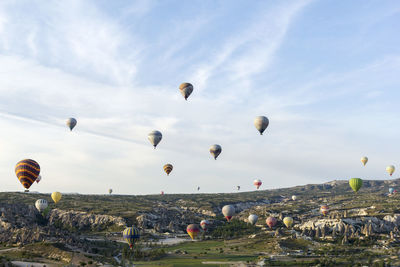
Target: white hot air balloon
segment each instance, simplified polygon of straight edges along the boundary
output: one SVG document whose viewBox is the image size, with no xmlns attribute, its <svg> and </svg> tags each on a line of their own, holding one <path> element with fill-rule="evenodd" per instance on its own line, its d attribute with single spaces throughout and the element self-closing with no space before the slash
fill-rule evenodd
<svg viewBox="0 0 400 267">
<path fill-rule="evenodd" d="M 293 195 L 292 198 L 293 201 L 296 201 L 297 200 L 297 196 L 295 195 Z"/>
<path fill-rule="evenodd" d="M 210 223 L 208 220 L 202 220 L 200 223 L 201 228 L 205 231 L 207 231 L 209 227 Z"/>
<path fill-rule="evenodd" d="M 228 220 L 226 221 L 230 221 L 232 217 L 235 213 L 235 208 L 231 205 L 226 205 L 222 208 L 222 212 L 225 217 Z"/>
<path fill-rule="evenodd" d="M 38 183 L 41 181 L 42 177 L 43 176 L 39 175 L 36 180 L 37 184 Z"/>
<path fill-rule="evenodd" d="M 47 200 L 43 199 L 39 199 L 35 202 L 35 206 L 39 212 L 43 212 L 48 206 L 48 204 Z"/>
<path fill-rule="evenodd" d="M 162 135 L 160 131 L 155 130 L 150 133 L 149 132 L 148 138 L 151 143 L 154 147 L 155 150 L 156 147 L 162 139 Z"/>
<path fill-rule="evenodd" d="M 258 219 L 258 216 L 254 214 L 250 214 L 252 215 L 249 215 L 248 220 L 252 225 L 255 225 Z"/>
<path fill-rule="evenodd" d="M 269 121 L 267 117 L 263 116 L 259 116 L 255 118 L 254 123 L 254 124 L 256 128 L 260 133 L 260 135 L 262 135 L 264 131 L 265 131 L 269 124 Z"/>
<path fill-rule="evenodd" d="M 216 160 L 218 156 L 219 156 L 222 151 L 222 149 L 220 145 L 216 144 L 211 146 L 209 152 L 210 150 L 210 152 L 214 158 Z"/>
<path fill-rule="evenodd" d="M 386 167 L 386 173 L 387 171 L 390 175 L 391 177 L 393 173 L 394 173 L 395 169 L 395 167 L 393 165 L 390 165 Z"/>
<path fill-rule="evenodd" d="M 69 118 L 68 120 L 67 118 L 66 125 L 69 127 L 70 131 L 72 131 L 72 129 L 76 126 L 77 122 L 78 121 L 74 118 Z"/>
</svg>

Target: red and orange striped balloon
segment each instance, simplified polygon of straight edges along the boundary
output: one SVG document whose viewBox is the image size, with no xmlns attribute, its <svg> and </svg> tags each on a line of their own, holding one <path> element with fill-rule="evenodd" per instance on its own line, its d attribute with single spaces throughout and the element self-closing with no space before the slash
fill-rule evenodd
<svg viewBox="0 0 400 267">
<path fill-rule="evenodd" d="M 40 168 L 39 164 L 35 161 L 31 159 L 25 159 L 20 161 L 16 164 L 15 171 L 16 175 L 19 180 L 24 187 L 24 188 L 29 189 L 30 187 L 35 181 L 38 177 L 40 173 Z"/>
</svg>

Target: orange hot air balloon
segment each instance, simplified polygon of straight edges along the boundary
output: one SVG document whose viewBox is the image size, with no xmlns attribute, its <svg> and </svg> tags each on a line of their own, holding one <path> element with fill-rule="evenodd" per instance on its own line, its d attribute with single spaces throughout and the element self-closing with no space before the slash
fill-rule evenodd
<svg viewBox="0 0 400 267">
<path fill-rule="evenodd" d="M 35 181 L 38 177 L 40 173 L 40 168 L 39 164 L 35 161 L 31 159 L 26 159 L 19 161 L 16 165 L 15 169 L 15 173 L 17 177 L 21 183 L 24 187 L 24 188 L 29 189 L 30 187 Z"/>
<path fill-rule="evenodd" d="M 275 226 L 277 222 L 276 218 L 275 218 L 271 216 L 266 219 L 266 223 L 269 227 L 271 229 Z"/>
<path fill-rule="evenodd" d="M 324 206 L 321 206 L 320 210 L 323 215 L 326 216 L 329 212 L 329 207 L 326 205 L 322 205 Z"/>
<path fill-rule="evenodd" d="M 171 164 L 165 164 L 163 167 L 164 171 L 167 173 L 168 177 L 170 173 L 173 169 L 173 165 Z"/>
<path fill-rule="evenodd" d="M 200 229 L 198 225 L 196 224 L 191 224 L 187 226 L 187 232 L 193 241 L 196 238 L 200 231 Z"/>
</svg>

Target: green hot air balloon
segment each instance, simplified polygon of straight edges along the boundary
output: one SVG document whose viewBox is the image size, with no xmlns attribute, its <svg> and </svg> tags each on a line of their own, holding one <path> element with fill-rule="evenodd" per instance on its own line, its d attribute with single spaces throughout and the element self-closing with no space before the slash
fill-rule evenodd
<svg viewBox="0 0 400 267">
<path fill-rule="evenodd" d="M 356 192 L 362 187 L 363 183 L 362 179 L 360 178 L 352 178 L 349 180 L 349 184 L 353 191 Z"/>
</svg>

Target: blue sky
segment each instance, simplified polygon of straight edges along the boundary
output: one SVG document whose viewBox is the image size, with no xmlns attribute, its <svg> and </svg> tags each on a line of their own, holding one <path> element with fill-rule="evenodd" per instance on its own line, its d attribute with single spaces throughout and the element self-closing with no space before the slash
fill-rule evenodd
<svg viewBox="0 0 400 267">
<path fill-rule="evenodd" d="M 136 194 L 194 192 L 199 185 L 202 192 L 232 192 L 239 184 L 243 190 L 253 190 L 252 180 L 261 178 L 264 189 L 325 182 L 335 179 L 361 178 L 388 179 L 385 166 L 399 163 L 400 35 L 400 2 L 394 1 L 147 1 L 1 1 L 0 6 L 0 154 L 0 177 L 3 191 L 23 190 L 14 173 L 14 166 L 20 159 L 33 158 L 41 164 L 43 181 L 30 187 L 32 191 L 51 192 L 105 193 L 111 187 L 115 193 Z M 264 137 L 259 135 L 253 125 L 253 118 L 265 114 L 271 121 Z M 156 129 L 163 133 L 163 139 L 157 149 L 153 151 L 146 134 Z M 194 84 L 194 92 L 186 103 L 177 89 L 182 81 Z M 224 149 L 217 161 L 213 160 L 207 149 L 216 142 Z M 69 117 L 76 117 L 79 123 L 72 133 L 66 129 L 65 120 Z M 175 166 L 168 178 L 161 167 L 168 162 Z M 362 155 L 371 159 L 364 169 L 360 162 Z"/>
</svg>

